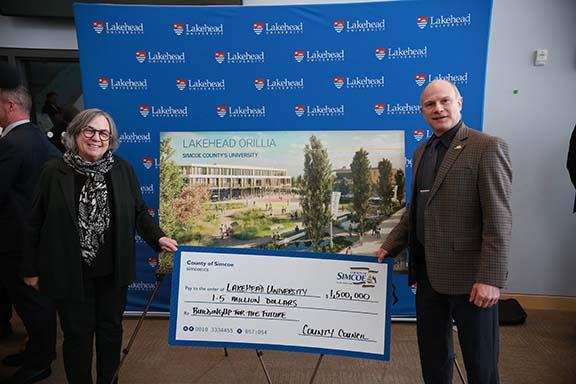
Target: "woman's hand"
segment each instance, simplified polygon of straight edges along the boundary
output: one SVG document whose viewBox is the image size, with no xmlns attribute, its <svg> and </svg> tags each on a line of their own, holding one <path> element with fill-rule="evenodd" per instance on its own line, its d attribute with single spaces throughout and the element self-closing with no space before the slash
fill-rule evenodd
<svg viewBox="0 0 576 384">
<path fill-rule="evenodd" d="M 177 251 L 177 242 L 174 240 L 170 238 L 166 237 L 161 237 L 158 241 L 159 246 L 163 252 L 173 252 Z"/>
</svg>

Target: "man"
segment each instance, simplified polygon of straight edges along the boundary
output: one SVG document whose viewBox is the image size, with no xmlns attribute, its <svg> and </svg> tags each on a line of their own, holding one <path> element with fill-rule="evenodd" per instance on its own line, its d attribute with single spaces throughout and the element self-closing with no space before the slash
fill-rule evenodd
<svg viewBox="0 0 576 384">
<path fill-rule="evenodd" d="M 417 333 L 423 377 L 426 383 L 451 383 L 454 356 L 452 320 L 456 323 L 469 381 L 473 383 L 498 383 L 498 313 L 496 304 L 507 277 L 507 263 L 511 234 L 511 165 L 506 144 L 500 139 L 470 129 L 461 120 L 462 98 L 455 85 L 447 81 L 438 80 L 430 83 L 423 91 L 420 102 L 421 112 L 435 134 L 415 151 L 413 163 L 412 197 L 410 207 L 377 252 L 379 260 L 395 255 L 408 245 L 411 250 L 409 277 L 410 284 L 416 284 Z"/>
<path fill-rule="evenodd" d="M 567 168 L 574 188 L 576 188 L 576 126 L 575 126 L 571 136 L 567 161 Z M 573 210 L 573 213 L 576 213 L 576 196 L 575 198 Z"/>
<path fill-rule="evenodd" d="M 0 126 L 3 127 L 0 140 L 0 218 L 0 282 L 6 289 L 16 311 L 25 325 L 29 338 L 24 353 L 5 357 L 2 364 L 10 366 L 21 366 L 12 377 L 2 383 L 15 384 L 33 383 L 51 375 L 50 366 L 55 357 L 56 323 L 54 307 L 49 300 L 34 289 L 25 284 L 20 271 L 24 253 L 28 251 L 29 242 L 26 237 L 30 232 L 32 194 L 43 164 L 49 158 L 61 155 L 57 149 L 52 145 L 38 127 L 30 122 L 31 99 L 27 89 L 20 85 L 12 89 L 7 78 L 18 76 L 14 68 L 4 65 L 0 69 Z"/>
</svg>

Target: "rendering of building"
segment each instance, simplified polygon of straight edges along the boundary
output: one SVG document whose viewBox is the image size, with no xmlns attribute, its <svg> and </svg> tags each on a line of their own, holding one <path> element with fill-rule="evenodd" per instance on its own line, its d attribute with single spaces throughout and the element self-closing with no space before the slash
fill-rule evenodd
<svg viewBox="0 0 576 384">
<path fill-rule="evenodd" d="M 289 193 L 291 190 L 291 179 L 286 169 L 225 165 L 191 164 L 193 165 L 181 165 L 182 174 L 186 181 L 190 185 L 208 185 L 212 199 L 216 200 L 241 197 L 259 196 L 265 193 Z"/>
</svg>

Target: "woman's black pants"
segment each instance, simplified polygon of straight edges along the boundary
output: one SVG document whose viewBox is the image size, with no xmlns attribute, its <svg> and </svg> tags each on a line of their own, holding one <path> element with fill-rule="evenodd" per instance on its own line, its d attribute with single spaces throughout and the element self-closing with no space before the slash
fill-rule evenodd
<svg viewBox="0 0 576 384">
<path fill-rule="evenodd" d="M 63 353 L 65 370 L 69 384 L 92 384 L 92 373 L 93 341 L 95 340 L 97 384 L 109 384 L 119 364 L 122 339 L 122 318 L 126 303 L 126 286 L 120 290 L 115 288 L 112 276 L 90 278 L 84 274 L 84 298 L 82 302 L 63 301 L 57 303 L 59 316 L 63 334 Z"/>
</svg>

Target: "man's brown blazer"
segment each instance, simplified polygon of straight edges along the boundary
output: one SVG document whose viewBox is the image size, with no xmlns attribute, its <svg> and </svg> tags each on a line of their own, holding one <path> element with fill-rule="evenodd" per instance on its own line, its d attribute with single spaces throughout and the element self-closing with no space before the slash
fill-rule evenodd
<svg viewBox="0 0 576 384">
<path fill-rule="evenodd" d="M 511 189 L 512 173 L 507 144 L 501 139 L 471 129 L 463 124 L 454 138 L 439 168 L 424 211 L 425 247 L 426 268 L 431 285 L 437 292 L 445 294 L 469 294 L 474 283 L 483 283 L 502 288 L 507 278 L 507 261 L 510 247 L 512 219 L 511 210 Z M 414 229 L 411 223 L 413 216 L 409 208 L 381 246 L 394 256 L 414 240 Z M 416 195 L 415 181 L 426 142 L 416 150 L 413 160 L 411 208 Z M 416 282 L 415 269 L 411 264 L 410 284 Z"/>
</svg>

